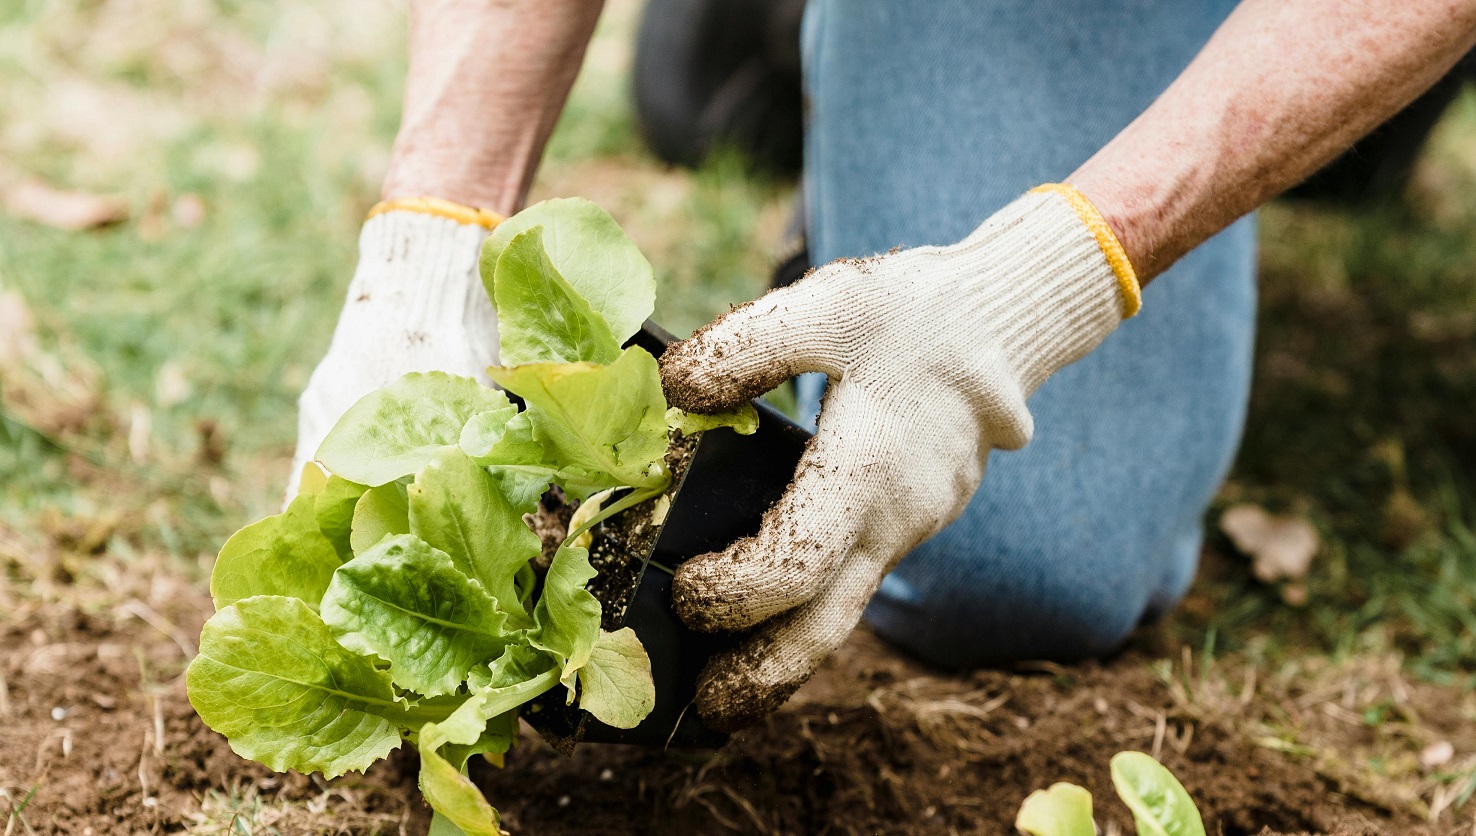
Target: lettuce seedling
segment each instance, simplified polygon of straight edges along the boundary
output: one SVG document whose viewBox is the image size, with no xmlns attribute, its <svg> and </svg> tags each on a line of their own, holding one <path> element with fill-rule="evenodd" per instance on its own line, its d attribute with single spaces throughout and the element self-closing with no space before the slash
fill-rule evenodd
<svg viewBox="0 0 1476 836">
<path fill-rule="evenodd" d="M 655 695 L 650 660 L 633 630 L 601 631 L 601 604 L 585 587 L 595 574 L 580 536 L 614 514 L 664 494 L 673 478 L 664 460 L 671 428 L 690 433 L 725 425 L 751 433 L 758 419 L 751 407 L 715 416 L 692 416 L 666 406 L 655 358 L 639 347 L 621 348 L 653 311 L 655 287 L 651 266 L 608 214 L 588 201 L 570 199 L 536 204 L 500 225 L 482 249 L 481 276 L 498 312 L 501 366 L 487 370 L 491 379 L 525 405 L 473 379 L 436 372 L 409 374 L 355 403 L 327 435 L 285 511 L 239 530 L 223 545 L 210 580 L 216 613 L 203 627 L 199 654 L 186 672 L 190 700 L 206 724 L 227 736 L 234 751 L 273 768 L 335 775 L 364 769 L 407 741 L 420 750 L 420 788 L 435 812 L 433 833 L 490 836 L 499 832 L 499 815 L 467 778 L 467 761 L 478 754 L 499 763 L 515 738 L 519 708 L 552 689 L 611 727 L 634 728 L 653 710 Z M 533 565 L 542 545 L 522 519 L 553 484 L 580 501 L 599 493 L 540 577 Z"/>
<path fill-rule="evenodd" d="M 1110 765 L 1113 786 L 1134 817 L 1138 836 L 1205 836 L 1205 828 L 1197 808 L 1182 785 L 1167 768 L 1146 753 L 1127 751 L 1114 756 Z M 1086 789 L 1069 783 L 1056 783 L 1048 789 L 1033 792 L 1022 805 L 1016 819 L 1016 828 L 1029 836 L 1094 836 L 1096 828 L 1092 815 L 1092 797 Z"/>
</svg>

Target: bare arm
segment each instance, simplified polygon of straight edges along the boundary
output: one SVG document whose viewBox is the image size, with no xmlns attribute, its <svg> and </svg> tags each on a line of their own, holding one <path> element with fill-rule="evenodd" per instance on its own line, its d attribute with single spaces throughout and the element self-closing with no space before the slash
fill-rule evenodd
<svg viewBox="0 0 1476 836">
<path fill-rule="evenodd" d="M 433 196 L 510 215 L 522 205 L 545 144 L 567 97 L 602 6 L 602 0 L 412 0 L 411 7 L 410 62 L 401 124 L 382 192 L 383 198 Z"/>
<path fill-rule="evenodd" d="M 1476 1 L 1454 0 L 1245 0 L 1226 20 L 1192 63 L 1155 103 L 1067 179 L 1091 199 L 1117 233 L 1142 281 L 1157 275 L 1185 253 L 1260 204 L 1303 179 L 1432 85 L 1476 42 Z"/>
</svg>

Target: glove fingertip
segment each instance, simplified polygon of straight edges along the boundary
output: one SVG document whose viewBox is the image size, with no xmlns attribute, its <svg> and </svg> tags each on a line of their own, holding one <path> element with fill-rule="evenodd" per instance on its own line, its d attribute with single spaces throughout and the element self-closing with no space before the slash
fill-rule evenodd
<svg viewBox="0 0 1476 836">
<path fill-rule="evenodd" d="M 774 712 L 790 698 L 806 679 L 778 683 L 766 682 L 758 673 L 763 660 L 772 653 L 772 639 L 760 635 L 737 648 L 714 657 L 704 668 L 697 685 L 696 706 L 699 714 L 707 725 L 718 731 L 731 733 L 753 725 Z"/>
<path fill-rule="evenodd" d="M 749 622 L 741 617 L 730 591 L 722 581 L 723 572 L 720 565 L 731 561 L 726 559 L 726 551 L 693 557 L 677 567 L 673 577 L 671 604 L 679 619 L 689 628 L 701 632 L 720 632 L 749 626 Z M 740 541 L 729 547 L 730 551 L 739 545 Z"/>
<path fill-rule="evenodd" d="M 774 303 L 766 298 L 741 305 L 699 329 L 690 336 L 667 347 L 660 360 L 662 386 L 669 403 L 689 412 L 709 413 L 731 408 L 758 397 L 794 375 L 775 335 L 765 332 L 774 326 L 764 318 L 773 313 Z"/>
</svg>

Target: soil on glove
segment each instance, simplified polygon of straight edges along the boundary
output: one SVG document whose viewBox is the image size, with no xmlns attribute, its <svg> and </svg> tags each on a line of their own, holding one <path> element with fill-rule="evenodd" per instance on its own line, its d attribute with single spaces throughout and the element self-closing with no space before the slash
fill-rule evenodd
<svg viewBox="0 0 1476 836">
<path fill-rule="evenodd" d="M 918 666 L 863 630 L 781 711 L 757 728 L 740 733 L 722 751 L 664 751 L 587 744 L 562 757 L 530 730 L 508 756 L 506 769 L 480 768 L 477 778 L 513 833 L 796 833 L 1009 834 L 1017 807 L 1030 791 L 1064 780 L 1085 785 L 1096 795 L 1099 824 L 1131 834 L 1128 815 L 1111 790 L 1107 761 L 1122 748 L 1154 752 L 1177 774 L 1203 809 L 1211 834 L 1448 834 L 1456 825 L 1424 825 L 1411 804 L 1344 780 L 1326 760 L 1269 745 L 1257 718 L 1304 709 L 1327 723 L 1321 739 L 1350 752 L 1384 730 L 1341 722 L 1319 705 L 1263 686 L 1219 695 L 1186 687 L 1177 649 L 1161 646 L 1151 635 L 1111 663 L 952 675 Z M 203 727 L 187 702 L 182 677 L 187 648 L 211 607 L 203 591 L 179 581 L 165 612 L 136 607 L 90 615 L 59 602 L 11 616 L 0 629 L 0 820 L 35 788 L 23 818 L 35 834 L 100 835 L 224 831 L 234 814 L 260 832 L 424 834 L 430 816 L 416 789 L 414 752 L 402 751 L 367 772 L 335 780 L 272 772 L 233 755 L 223 738 Z M 1443 691 L 1413 685 L 1404 707 L 1463 753 L 1476 749 L 1472 731 Z"/>
</svg>

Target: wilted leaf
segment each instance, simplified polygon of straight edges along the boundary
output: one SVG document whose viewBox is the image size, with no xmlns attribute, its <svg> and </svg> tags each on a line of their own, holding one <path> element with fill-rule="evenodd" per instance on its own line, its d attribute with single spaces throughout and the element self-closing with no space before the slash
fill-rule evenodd
<svg viewBox="0 0 1476 836">
<path fill-rule="evenodd" d="M 1444 765 L 1450 762 L 1454 756 L 1454 746 L 1449 740 L 1441 740 L 1429 745 L 1422 750 L 1420 756 L 1420 763 L 1422 767 L 1428 770 Z"/>
<path fill-rule="evenodd" d="M 92 229 L 123 221 L 128 217 L 129 209 L 127 201 L 119 197 L 94 194 L 89 192 L 61 190 L 35 179 L 26 179 L 7 188 L 3 196 L 6 211 L 15 217 L 68 231 L 80 231 Z"/>
<path fill-rule="evenodd" d="M 1280 580 L 1296 581 L 1305 577 L 1320 544 L 1316 530 L 1306 519 L 1295 516 L 1276 516 L 1255 505 L 1243 504 L 1228 508 L 1221 517 L 1220 526 L 1238 550 L 1252 558 L 1252 573 L 1258 579 L 1266 584 Z"/>
<path fill-rule="evenodd" d="M 732 409 L 710 414 L 690 413 L 675 407 L 669 408 L 665 417 L 667 425 L 686 434 L 691 434 L 721 427 L 729 427 L 740 435 L 750 435 L 757 431 L 759 420 L 757 411 L 751 403 L 745 403 Z"/>
<path fill-rule="evenodd" d="M 599 632 L 588 661 L 577 673 L 581 688 L 579 706 L 610 726 L 626 729 L 635 728 L 649 715 L 655 704 L 656 696 L 650 661 L 645 649 L 632 628 L 626 627 L 614 632 Z"/>
</svg>

